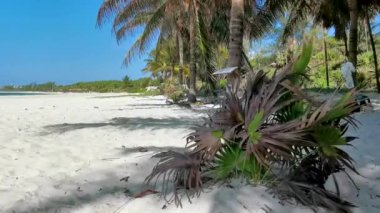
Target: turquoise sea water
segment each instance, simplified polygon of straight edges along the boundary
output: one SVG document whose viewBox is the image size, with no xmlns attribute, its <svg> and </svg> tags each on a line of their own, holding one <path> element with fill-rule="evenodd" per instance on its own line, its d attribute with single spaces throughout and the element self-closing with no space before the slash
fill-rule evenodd
<svg viewBox="0 0 380 213">
<path fill-rule="evenodd" d="M 42 93 L 32 92 L 10 92 L 0 91 L 0 96 L 23 96 L 38 95 L 42 95 Z"/>
</svg>

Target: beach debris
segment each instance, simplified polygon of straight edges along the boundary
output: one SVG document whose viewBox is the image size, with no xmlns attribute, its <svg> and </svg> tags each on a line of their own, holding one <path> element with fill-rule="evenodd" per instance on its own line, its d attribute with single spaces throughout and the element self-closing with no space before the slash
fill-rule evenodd
<svg viewBox="0 0 380 213">
<path fill-rule="evenodd" d="M 79 187 L 76 189 L 78 192 L 82 192 L 83 190 L 82 191 L 81 187 Z"/>
<path fill-rule="evenodd" d="M 107 161 L 111 161 L 121 159 L 119 158 L 104 158 L 100 160 Z"/>
<path fill-rule="evenodd" d="M 124 196 L 130 197 L 128 196 L 132 196 L 132 194 L 130 190 L 129 189 L 125 189 L 123 193 L 126 195 Z"/>
<path fill-rule="evenodd" d="M 138 193 L 133 196 L 135 198 L 140 198 L 144 197 L 148 195 L 160 193 L 158 191 L 151 189 L 147 189 Z"/>
<path fill-rule="evenodd" d="M 269 206 L 265 204 L 264 207 L 261 208 L 261 210 L 262 210 L 266 213 L 274 212 L 273 211 L 273 209 L 269 207 Z"/>
<path fill-rule="evenodd" d="M 165 104 L 171 105 L 174 104 L 173 102 L 167 99 L 165 102 Z"/>
<path fill-rule="evenodd" d="M 125 177 L 120 179 L 120 181 L 128 182 L 128 181 L 130 177 L 131 176 L 127 176 Z"/>
<path fill-rule="evenodd" d="M 233 188 L 235 187 L 230 184 L 226 184 L 228 185 L 224 185 L 228 188 L 235 189 Z"/>
<path fill-rule="evenodd" d="M 246 210 L 250 212 L 247 206 L 242 203 L 242 202 L 238 200 L 238 203 Z"/>
<path fill-rule="evenodd" d="M 137 150 L 140 152 L 148 152 L 148 149 L 143 147 L 137 147 Z"/>
<path fill-rule="evenodd" d="M 94 106 L 94 109 L 99 109 L 99 107 L 98 106 Z"/>
<path fill-rule="evenodd" d="M 168 206 L 164 204 L 162 208 L 162 209 L 166 209 L 167 207 Z"/>
</svg>

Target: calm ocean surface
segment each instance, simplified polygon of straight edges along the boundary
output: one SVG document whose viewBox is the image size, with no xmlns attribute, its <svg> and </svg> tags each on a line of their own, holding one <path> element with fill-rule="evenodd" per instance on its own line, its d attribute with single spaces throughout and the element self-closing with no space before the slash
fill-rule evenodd
<svg viewBox="0 0 380 213">
<path fill-rule="evenodd" d="M 23 96 L 38 95 L 42 95 L 42 93 L 32 92 L 12 92 L 0 91 L 0 96 Z"/>
</svg>

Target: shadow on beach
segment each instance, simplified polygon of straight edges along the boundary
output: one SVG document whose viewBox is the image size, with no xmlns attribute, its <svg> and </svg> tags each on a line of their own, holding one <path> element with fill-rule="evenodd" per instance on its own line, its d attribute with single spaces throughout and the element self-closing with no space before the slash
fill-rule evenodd
<svg viewBox="0 0 380 213">
<path fill-rule="evenodd" d="M 120 128 L 124 128 L 129 130 L 146 129 L 156 130 L 157 129 L 167 129 L 190 128 L 196 126 L 202 120 L 186 117 L 178 117 L 176 118 L 172 117 L 157 119 L 159 118 L 147 118 L 133 117 L 129 118 L 125 117 L 117 117 L 112 119 L 108 122 L 88 123 L 65 123 L 45 126 L 44 129 L 48 131 L 41 135 L 56 134 L 61 134 L 72 131 L 77 130 L 89 128 L 97 128 L 109 126 L 114 127 Z"/>
<path fill-rule="evenodd" d="M 185 152 L 185 148 L 184 147 L 166 146 L 159 147 L 157 146 L 145 146 L 141 147 L 127 147 L 117 148 L 121 150 L 121 153 L 119 153 L 123 156 L 126 156 L 134 153 L 143 152 L 152 152 L 156 153 L 165 152 L 169 150 L 182 153 Z"/>
<path fill-rule="evenodd" d="M 67 180 L 64 180 L 53 185 L 48 185 L 44 186 L 45 190 L 37 192 L 40 195 L 38 200 L 30 201 L 20 201 L 8 210 L 10 212 L 24 213 L 51 212 L 71 212 L 89 205 L 89 206 L 102 212 L 102 209 L 117 209 L 124 203 L 126 203 L 133 198 L 130 196 L 148 187 L 139 177 L 145 177 L 148 170 L 140 169 L 138 168 L 150 167 L 154 166 L 154 162 L 150 162 L 149 160 L 144 160 L 143 162 L 139 162 L 138 166 L 126 170 L 119 166 L 118 166 L 105 170 L 100 170 L 75 176 Z M 125 172 L 132 177 L 128 182 L 120 180 Z M 44 195 L 45 191 L 51 193 L 55 191 L 55 195 Z M 105 200 L 114 201 L 111 203 L 105 202 Z M 84 178 L 86 181 L 82 182 Z"/>
</svg>

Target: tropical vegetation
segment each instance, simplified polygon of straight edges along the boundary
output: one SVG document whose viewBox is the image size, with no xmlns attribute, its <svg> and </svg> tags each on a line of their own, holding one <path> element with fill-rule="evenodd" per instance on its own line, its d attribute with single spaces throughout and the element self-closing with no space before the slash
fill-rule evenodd
<svg viewBox="0 0 380 213">
<path fill-rule="evenodd" d="M 312 208 L 323 207 L 335 212 L 349 212 L 353 204 L 339 197 L 339 183 L 335 177 L 336 173 L 350 170 L 357 174 L 352 157 L 341 148 L 350 145 L 355 138 L 345 134 L 349 126 L 356 127 L 356 120 L 351 116 L 357 107 L 355 100 L 356 89 L 346 92 L 337 103 L 333 98 L 326 101 L 316 100 L 304 92 L 309 88 L 339 88 L 344 84 L 339 69 L 346 58 L 356 67 L 353 77 L 358 89 L 380 89 L 377 56 L 380 40 L 374 19 L 380 10 L 380 3 L 375 0 L 302 0 L 298 1 L 256 0 L 107 0 L 99 8 L 98 19 L 99 26 L 111 18 L 117 41 L 121 40 L 137 29 L 142 28 L 142 32 L 127 54 L 125 65 L 138 53 L 148 52 L 149 46 L 156 44 L 150 52 L 145 71 L 162 80 L 167 95 L 178 101 L 186 94 L 188 102 L 195 102 L 200 93 L 211 95 L 218 95 L 222 107 L 212 114 L 206 124 L 188 136 L 185 152 L 167 151 L 154 156 L 161 158 L 145 181 L 149 182 L 162 180 L 162 191 L 164 195 L 172 192 L 175 203 L 181 205 L 181 197 L 198 195 L 206 184 L 226 181 L 238 177 L 246 179 L 248 183 L 264 184 L 280 199 L 292 199 Z M 336 192 L 327 191 L 325 184 L 330 177 L 334 180 Z M 216 69 L 225 68 L 226 75 L 222 76 L 213 75 Z"/>
<path fill-rule="evenodd" d="M 27 85 L 15 86 L 10 85 L 0 88 L 0 90 L 7 91 L 30 91 L 53 92 L 98 92 L 102 93 L 111 92 L 118 92 L 139 93 L 143 93 L 155 95 L 161 94 L 160 87 L 161 83 L 157 80 L 154 80 L 150 78 L 143 78 L 135 80 L 129 80 L 128 75 L 121 81 L 116 80 L 104 81 L 84 82 L 80 82 L 69 85 L 57 85 L 53 82 L 49 82 L 40 84 L 32 83 Z M 152 86 L 153 90 L 147 91 L 147 87 Z"/>
<path fill-rule="evenodd" d="M 129 34 L 143 29 L 139 37 L 126 55 L 125 62 L 127 67 L 132 58 L 153 48 L 150 52 L 144 71 L 176 84 L 185 87 L 189 102 L 195 102 L 197 94 L 208 94 L 215 95 L 218 88 L 218 80 L 211 74 L 217 69 L 239 65 L 243 67 L 251 67 L 255 70 L 265 68 L 269 71 L 273 71 L 285 64 L 293 57 L 302 41 L 302 35 L 313 29 L 318 31 L 315 41 L 315 51 L 309 67 L 309 85 L 314 88 L 338 88 L 343 85 L 340 69 L 347 56 L 356 66 L 358 71 L 355 77 L 361 86 L 370 90 L 376 88 L 380 91 L 380 86 L 378 72 L 377 54 L 380 40 L 377 25 L 373 21 L 380 9 L 379 3 L 375 0 L 367 0 L 363 1 L 351 0 L 322 1 L 304 0 L 298 2 L 269 0 L 263 1 L 224 0 L 220 1 L 208 0 L 188 0 L 184 1 L 172 0 L 159 1 L 155 0 L 106 0 L 100 7 L 97 21 L 100 26 L 109 19 L 113 19 L 113 30 L 119 43 Z M 266 44 L 263 48 L 252 47 L 260 41 Z M 236 15 L 237 19 L 230 22 L 232 15 Z M 235 54 L 242 50 L 244 54 Z M 230 26 L 235 31 L 230 33 Z M 229 39 L 232 34 L 234 39 Z"/>
<path fill-rule="evenodd" d="M 168 188 L 172 189 L 173 199 L 180 206 L 182 196 L 191 197 L 200 193 L 204 185 L 227 181 L 233 178 L 242 177 L 250 183 L 263 184 L 269 187 L 274 195 L 281 199 L 294 199 L 303 204 L 313 208 L 323 207 L 335 212 L 348 212 L 353 205 L 339 197 L 339 184 L 334 174 L 349 169 L 357 173 L 351 158 L 341 147 L 349 145 L 354 138 L 344 134 L 349 126 L 356 127 L 356 120 L 350 116 L 357 106 L 354 99 L 355 89 L 344 95 L 335 103 L 331 100 L 320 102 L 305 94 L 300 86 L 305 82 L 303 76 L 311 55 L 311 45 L 305 45 L 303 52 L 298 59 L 288 64 L 275 74 L 271 76 L 262 71 L 252 72 L 247 76 L 248 80 L 243 94 L 240 96 L 231 89 L 227 89 L 224 102 L 220 110 L 211 115 L 207 123 L 187 137 L 186 151 L 183 153 L 171 151 L 160 153 L 155 155 L 161 159 L 146 180 L 148 183 L 162 178 L 163 184 L 162 191 L 168 193 Z M 333 177 L 336 186 L 337 194 L 326 190 L 324 185 L 329 177 Z"/>
</svg>

